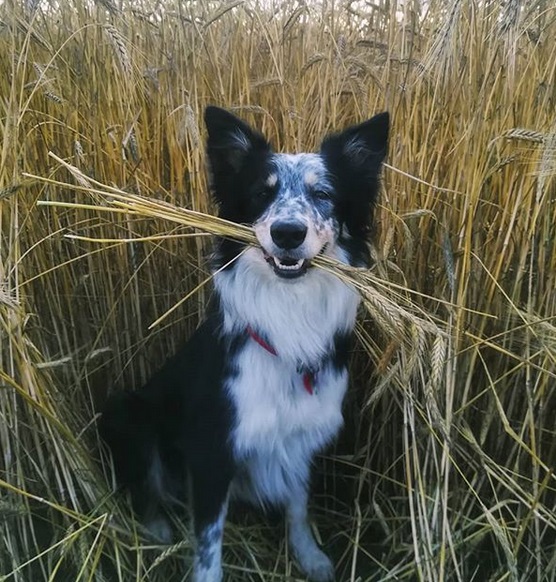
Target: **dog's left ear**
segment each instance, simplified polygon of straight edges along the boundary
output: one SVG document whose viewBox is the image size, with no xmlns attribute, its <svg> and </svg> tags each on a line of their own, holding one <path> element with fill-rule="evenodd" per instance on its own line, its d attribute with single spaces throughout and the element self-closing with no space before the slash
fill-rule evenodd
<svg viewBox="0 0 556 582">
<path fill-rule="evenodd" d="M 379 181 L 381 166 L 387 152 L 389 128 L 389 112 L 383 112 L 365 122 L 347 129 L 340 133 L 326 137 L 321 146 L 321 153 L 332 176 L 338 196 L 338 208 L 340 212 L 340 218 L 345 224 L 352 237 L 363 238 L 367 236 L 372 220 L 372 210 L 378 196 Z"/>
</svg>

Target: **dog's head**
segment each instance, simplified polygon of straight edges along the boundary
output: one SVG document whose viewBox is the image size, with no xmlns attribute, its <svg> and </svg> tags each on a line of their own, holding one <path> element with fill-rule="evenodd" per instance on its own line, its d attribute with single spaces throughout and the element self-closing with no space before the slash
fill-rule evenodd
<svg viewBox="0 0 556 582">
<path fill-rule="evenodd" d="M 280 278 L 294 279 L 306 273 L 314 257 L 322 253 L 337 256 L 337 249 L 341 248 L 351 264 L 363 264 L 366 254 L 366 242 L 372 222 L 372 213 L 378 190 L 380 169 L 387 149 L 389 122 L 388 113 L 381 113 L 367 121 L 325 138 L 318 153 L 280 154 L 273 152 L 267 140 L 243 121 L 225 110 L 213 106 L 206 108 L 205 119 L 208 131 L 207 149 L 212 181 L 212 189 L 220 208 L 220 217 L 239 223 L 252 225 L 261 247 L 260 256 Z"/>
</svg>

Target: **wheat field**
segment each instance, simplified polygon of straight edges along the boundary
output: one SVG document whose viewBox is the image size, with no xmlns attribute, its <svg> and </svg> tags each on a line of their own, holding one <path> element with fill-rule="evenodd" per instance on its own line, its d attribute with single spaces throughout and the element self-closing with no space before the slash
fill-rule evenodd
<svg viewBox="0 0 556 582">
<path fill-rule="evenodd" d="M 192 540 L 187 519 L 177 514 L 174 546 L 152 545 L 132 518 L 127 499 L 114 494 L 111 465 L 100 457 L 95 421 L 109 391 L 140 385 L 197 326 L 211 288 L 206 259 L 214 233 L 252 240 L 251 231 L 216 220 L 206 181 L 202 113 L 207 103 L 227 107 L 270 136 L 278 151 L 313 150 L 327 132 L 364 120 L 380 110 L 391 111 L 393 125 L 369 272 L 320 263 L 355 283 L 363 297 L 342 437 L 315 466 L 314 530 L 337 565 L 337 581 L 556 581 L 556 577 L 556 173 L 556 4 L 547 0 L 411 0 L 236 1 L 4 0 L 0 5 L 0 578 L 9 582 L 160 581 L 188 579 Z M 228 581 L 299 580 L 279 518 L 240 511 L 232 514 L 225 533 L 225 574 Z"/>
</svg>

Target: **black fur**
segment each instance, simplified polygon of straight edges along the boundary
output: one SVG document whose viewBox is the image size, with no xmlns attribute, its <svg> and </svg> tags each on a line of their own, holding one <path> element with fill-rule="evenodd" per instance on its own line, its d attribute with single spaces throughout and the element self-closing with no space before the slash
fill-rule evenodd
<svg viewBox="0 0 556 582">
<path fill-rule="evenodd" d="M 101 438 L 110 445 L 118 482 L 124 487 L 130 490 L 134 507 L 141 519 L 147 522 L 154 517 L 161 504 L 184 499 L 188 488 L 186 467 L 194 479 L 193 490 L 203 492 L 193 500 L 197 528 L 211 520 L 219 506 L 216 500 L 225 497 L 229 481 L 233 477 L 234 465 L 228 441 L 234 414 L 231 404 L 220 389 L 224 377 L 234 374 L 231 355 L 246 341 L 245 337 L 220 339 L 217 331 L 220 324 L 219 314 L 216 310 L 197 330 L 189 341 L 138 391 L 117 393 L 110 399 L 102 415 L 99 426 Z M 152 478 L 151 470 L 157 453 L 164 468 L 162 483 Z M 218 466 L 216 474 L 206 468 Z"/>
</svg>

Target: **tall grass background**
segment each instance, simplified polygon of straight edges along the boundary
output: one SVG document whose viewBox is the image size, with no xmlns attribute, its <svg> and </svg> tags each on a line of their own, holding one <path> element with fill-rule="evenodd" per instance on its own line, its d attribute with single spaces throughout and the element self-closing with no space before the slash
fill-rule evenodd
<svg viewBox="0 0 556 582">
<path fill-rule="evenodd" d="M 182 579 L 190 566 L 190 531 L 186 520 L 178 520 L 176 546 L 154 546 L 134 523 L 126 499 L 113 496 L 111 466 L 99 461 L 95 418 L 109 390 L 139 386 L 197 326 L 210 290 L 206 261 L 211 233 L 235 232 L 203 215 L 215 211 L 207 192 L 201 111 L 210 103 L 230 108 L 271 137 L 277 150 L 312 150 L 326 133 L 389 109 L 393 125 L 373 248 L 374 266 L 370 272 L 333 270 L 358 284 L 364 300 L 352 363 L 352 387 L 346 406 L 346 427 L 338 445 L 318 462 L 314 508 L 318 535 L 336 560 L 339 581 L 556 580 L 555 526 L 556 401 L 556 6 L 545 0 L 306 2 L 104 0 L 95 2 L 5 1 L 0 5 L 0 446 L 0 575 L 7 581 L 113 581 Z M 281 526 L 270 519 L 238 514 L 225 530 L 225 572 L 229 581 L 295 579 L 300 575 L 289 558 Z"/>
</svg>

